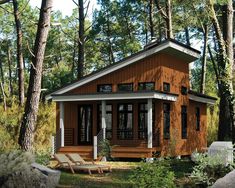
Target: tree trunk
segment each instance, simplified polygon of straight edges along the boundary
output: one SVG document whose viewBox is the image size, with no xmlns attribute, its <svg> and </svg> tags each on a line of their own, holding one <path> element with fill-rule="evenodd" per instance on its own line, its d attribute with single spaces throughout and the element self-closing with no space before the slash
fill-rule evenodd
<svg viewBox="0 0 235 188">
<path fill-rule="evenodd" d="M 33 147 L 33 142 L 35 126 L 37 120 L 37 116 L 39 104 L 40 95 L 41 91 L 42 69 L 43 63 L 46 44 L 47 39 L 50 26 L 50 21 L 52 5 L 52 0 L 43 0 L 41 5 L 40 14 L 35 42 L 34 47 L 34 55 L 36 55 L 32 57 L 32 64 L 30 72 L 30 77 L 26 104 L 24 113 L 20 129 L 20 133 L 18 142 L 21 148 L 26 151 L 31 151 Z"/>
<path fill-rule="evenodd" d="M 20 106 L 23 106 L 24 104 L 24 97 L 25 99 L 24 90 L 24 66 L 22 48 L 22 36 L 23 36 L 21 27 L 21 23 L 19 17 L 18 3 L 17 0 L 13 0 L 13 7 L 14 11 L 15 23 L 17 35 L 17 60 L 18 78 L 18 84 L 19 100 Z"/>
<path fill-rule="evenodd" d="M 185 29 L 185 31 L 186 45 L 190 46 L 191 45 L 190 42 L 189 30 L 188 27 L 185 27 L 184 31 Z"/>
<path fill-rule="evenodd" d="M 154 4 L 153 0 L 150 0 L 149 3 L 149 24 L 150 30 L 151 40 L 154 39 L 155 35 L 154 34 L 154 30 L 153 15 L 153 4 L 154 6 L 153 2 Z"/>
<path fill-rule="evenodd" d="M 218 133 L 218 140 L 225 140 L 231 138 L 231 134 L 234 122 L 233 121 L 233 115 L 234 117 L 233 110 L 233 94 L 231 69 L 233 64 L 228 60 L 228 55 L 230 55 L 226 53 L 226 42 L 225 42 L 223 37 L 224 35 L 228 37 L 232 37 L 227 35 L 232 35 L 232 33 L 228 32 L 229 28 L 228 30 L 227 28 L 223 36 L 221 28 L 214 9 L 214 5 L 212 1 L 212 0 L 209 1 L 209 7 L 211 12 L 210 16 L 211 14 L 212 23 L 214 27 L 216 36 L 218 43 L 219 54 L 218 59 L 218 68 L 219 76 L 218 85 L 220 100 L 219 126 Z M 232 2 L 228 2 L 228 4 L 232 4 Z"/>
<path fill-rule="evenodd" d="M 78 58 L 77 75 L 78 79 L 82 77 L 84 73 L 84 56 L 85 50 L 84 52 L 85 42 L 85 38 L 84 34 L 85 34 L 84 24 L 85 20 L 84 11 L 84 4 L 83 0 L 79 0 L 78 5 L 79 3 L 79 33 L 78 50 Z"/>
<path fill-rule="evenodd" d="M 172 23 L 172 14 L 171 16 L 172 12 L 171 5 L 171 0 L 167 0 L 166 5 L 166 9 L 167 17 L 166 21 L 167 29 L 167 39 L 172 38 L 174 38 L 173 34 Z"/>
<path fill-rule="evenodd" d="M 204 94 L 205 93 L 205 89 L 206 73 L 206 68 L 207 52 L 208 36 L 208 28 L 206 24 L 204 27 L 204 33 L 203 31 L 204 37 L 204 45 L 203 50 L 202 65 L 201 80 L 200 88 L 200 92 Z"/>
<path fill-rule="evenodd" d="M 9 44 L 7 46 L 8 50 L 7 48 L 8 52 L 8 64 L 9 78 L 9 93 L 11 97 L 13 95 L 13 91 L 12 78 L 12 68 L 11 70 L 12 63 L 12 59 L 11 50 Z"/>
</svg>

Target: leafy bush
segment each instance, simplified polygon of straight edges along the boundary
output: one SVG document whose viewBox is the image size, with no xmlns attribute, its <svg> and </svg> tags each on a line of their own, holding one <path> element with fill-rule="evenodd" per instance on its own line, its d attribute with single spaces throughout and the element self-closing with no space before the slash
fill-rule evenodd
<svg viewBox="0 0 235 188">
<path fill-rule="evenodd" d="M 194 166 L 193 171 L 190 176 L 195 183 L 198 184 L 203 184 L 206 186 L 212 185 L 216 180 L 222 177 L 235 168 L 234 167 L 232 164 L 230 164 L 225 165 L 223 160 L 221 160 L 221 156 L 219 155 L 209 156 L 206 154 L 205 154 L 200 153 L 194 156 L 195 158 L 196 166 Z"/>
<path fill-rule="evenodd" d="M 164 161 L 155 161 L 152 163 L 147 163 L 141 162 L 140 166 L 135 169 L 132 176 L 131 176 L 130 180 L 136 187 L 143 188 L 147 187 L 150 188 L 166 188 L 164 187 L 170 188 L 174 188 L 175 186 L 174 181 L 175 177 L 174 172 L 170 171 L 170 167 L 167 161 L 163 160 Z"/>
<path fill-rule="evenodd" d="M 13 149 L 17 149 L 18 147 L 18 139 L 20 126 L 22 118 L 23 110 L 23 108 L 18 106 L 18 104 L 13 101 L 9 106 L 5 112 L 2 106 L 0 106 L 0 153 L 5 152 L 7 152 Z M 55 131 L 55 115 L 56 117 L 55 104 L 53 103 L 49 104 L 40 104 L 37 123 L 35 128 L 34 135 L 34 147 L 36 154 L 39 150 L 39 152 L 47 152 L 50 150 L 51 142 L 51 135 L 53 135 Z"/>
<path fill-rule="evenodd" d="M 105 157 L 108 159 L 106 160 L 110 160 L 112 159 L 111 155 L 112 149 L 114 146 L 111 146 L 109 140 L 105 139 L 106 140 L 101 141 L 100 145 L 98 146 L 101 147 L 101 151 L 97 154 L 101 157 Z"/>
<path fill-rule="evenodd" d="M 35 155 L 35 158 L 36 162 L 42 165 L 46 166 L 48 165 L 50 161 L 51 155 L 50 156 L 51 152 L 49 151 L 37 151 Z"/>
</svg>

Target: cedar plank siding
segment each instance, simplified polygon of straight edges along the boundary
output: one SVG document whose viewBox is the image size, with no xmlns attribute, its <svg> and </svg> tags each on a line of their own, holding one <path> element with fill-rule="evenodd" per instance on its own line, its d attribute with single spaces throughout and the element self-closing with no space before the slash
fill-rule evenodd
<svg viewBox="0 0 235 188">
<path fill-rule="evenodd" d="M 206 104 L 189 101 L 188 95 L 181 95 L 181 86 L 186 86 L 189 90 L 189 67 L 187 63 L 182 60 L 172 56 L 160 53 L 152 56 L 111 73 L 89 83 L 79 87 L 67 93 L 68 94 L 76 94 L 97 93 L 97 84 L 112 84 L 113 88 L 112 87 L 113 92 L 117 92 L 117 84 L 124 83 L 134 83 L 134 91 L 137 90 L 139 82 L 155 82 L 155 89 L 163 91 L 163 82 L 167 82 L 170 83 L 170 92 L 179 95 L 176 102 L 172 102 L 157 100 L 153 100 L 155 107 L 155 130 L 160 127 L 160 146 L 157 150 L 163 155 L 171 154 L 176 155 L 189 155 L 197 148 L 199 150 L 206 146 Z M 138 140 L 138 104 L 141 100 L 128 100 L 127 102 L 133 104 L 133 126 L 134 136 L 133 140 L 117 140 L 117 104 L 119 103 L 123 103 L 123 101 L 107 101 L 107 104 L 113 104 L 113 126 L 112 128 L 113 132 L 111 144 L 122 146 L 143 147 L 147 147 L 147 140 Z M 78 104 L 92 104 L 93 108 L 93 125 L 92 134 L 93 136 L 97 135 L 97 104 L 101 104 L 101 102 L 93 102 L 64 102 L 65 129 L 65 133 L 67 128 L 73 128 L 74 132 L 74 138 L 73 142 L 75 146 L 79 144 L 77 142 L 78 130 Z M 171 109 L 170 140 L 163 139 L 163 102 L 171 103 Z M 181 105 L 186 105 L 187 107 L 188 121 L 187 126 L 187 139 L 181 139 Z M 200 131 L 196 131 L 196 125 L 195 108 L 200 106 L 201 118 L 201 127 Z M 59 108 L 57 104 L 57 131 L 59 127 Z M 153 147 L 157 147 L 157 141 L 153 139 Z M 148 100 L 142 100 L 145 102 Z M 65 144 L 67 138 L 65 138 Z"/>
</svg>

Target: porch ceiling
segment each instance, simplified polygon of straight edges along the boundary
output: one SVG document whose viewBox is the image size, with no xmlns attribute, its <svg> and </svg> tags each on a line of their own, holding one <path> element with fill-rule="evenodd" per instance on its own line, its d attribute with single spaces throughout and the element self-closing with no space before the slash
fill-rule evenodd
<svg viewBox="0 0 235 188">
<path fill-rule="evenodd" d="M 158 91 L 149 91 L 147 92 L 134 92 L 118 93 L 120 92 L 114 93 L 101 93 L 87 94 L 67 95 L 52 95 L 52 100 L 55 101 L 92 101 L 111 100 L 116 100 L 135 99 L 158 99 L 162 100 L 173 101 L 173 102 L 177 101 L 178 96 L 177 94 L 169 93 L 165 93 Z"/>
</svg>

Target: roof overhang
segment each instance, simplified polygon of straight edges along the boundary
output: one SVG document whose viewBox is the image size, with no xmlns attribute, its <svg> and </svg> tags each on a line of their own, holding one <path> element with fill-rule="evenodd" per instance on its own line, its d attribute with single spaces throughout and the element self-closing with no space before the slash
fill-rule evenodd
<svg viewBox="0 0 235 188">
<path fill-rule="evenodd" d="M 198 96 L 191 94 L 189 94 L 189 98 L 190 100 L 202 103 L 205 103 L 210 105 L 214 105 L 216 103 L 216 99 L 209 98 Z"/>
<path fill-rule="evenodd" d="M 200 52 L 192 48 L 186 46 L 173 40 L 168 40 L 163 42 L 158 45 L 152 46 L 151 48 L 143 50 L 114 64 L 113 65 L 96 72 L 84 77 L 84 78 L 66 86 L 48 95 L 46 95 L 46 100 L 48 100 L 52 99 L 52 95 L 59 94 L 63 94 L 74 89 L 90 82 L 99 78 L 131 64 L 158 53 L 164 52 L 165 53 L 174 55 L 179 58 L 183 58 L 185 61 L 189 63 L 199 58 L 200 54 Z"/>
<path fill-rule="evenodd" d="M 54 95 L 52 96 L 52 100 L 57 102 L 76 101 L 93 101 L 112 100 L 121 100 L 140 99 L 157 99 L 170 101 L 174 102 L 177 101 L 178 96 L 174 94 L 169 94 L 157 92 L 141 92 L 139 93 L 133 92 L 129 93 L 110 93 L 92 94 L 88 94 L 68 95 Z"/>
</svg>

